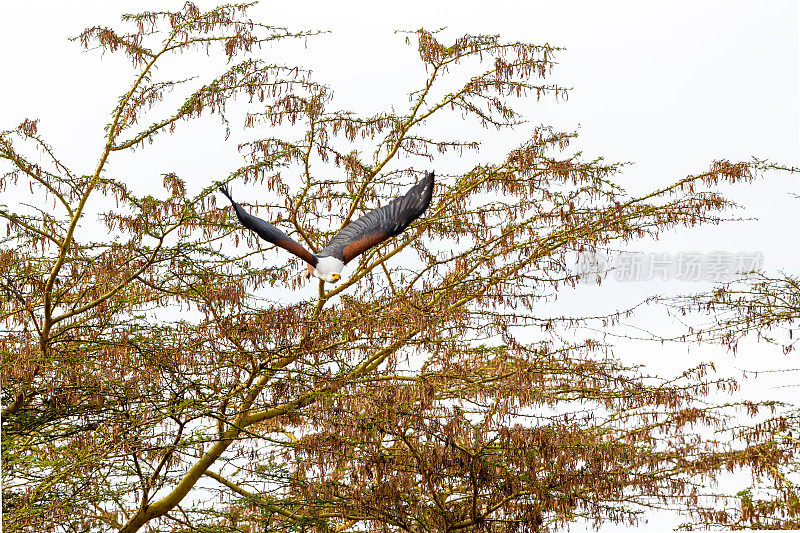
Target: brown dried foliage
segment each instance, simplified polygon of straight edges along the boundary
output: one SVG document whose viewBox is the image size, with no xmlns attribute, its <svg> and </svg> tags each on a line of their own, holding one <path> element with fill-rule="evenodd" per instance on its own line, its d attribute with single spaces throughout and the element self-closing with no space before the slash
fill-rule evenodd
<svg viewBox="0 0 800 533">
<path fill-rule="evenodd" d="M 554 319 L 541 312 L 560 289 L 577 283 L 567 264 L 570 254 L 658 233 L 665 228 L 713 221 L 726 202 L 706 186 L 750 179 L 757 165 L 722 162 L 642 197 L 629 197 L 610 181 L 618 167 L 581 159 L 568 148 L 575 135 L 537 127 L 503 159 L 454 175 L 430 163 L 440 155 L 478 150 L 476 140 L 428 138 L 429 117 L 452 113 L 488 128 L 523 128 L 512 103 L 547 94 L 563 96 L 563 89 L 546 83 L 557 49 L 468 34 L 449 46 L 422 29 L 407 36 L 417 47 L 426 78 L 406 109 L 364 117 L 334 109 L 330 89 L 311 81 L 306 71 L 270 65 L 256 57 L 261 42 L 300 35 L 249 21 L 245 5 L 224 6 L 204 13 L 188 2 L 183 10 L 124 16 L 131 33 L 92 27 L 80 36 L 81 44 L 128 57 L 137 76 L 112 113 L 98 167 L 86 174 L 67 169 L 30 120 L 0 136 L 0 151 L 5 167 L 0 189 L 31 190 L 38 203 L 1 209 L 8 230 L 0 248 L 2 304 L 3 508 L 5 527 L 17 531 L 120 530 L 184 531 L 207 526 L 219 531 L 288 530 L 505 530 L 555 528 L 579 517 L 594 521 L 635 521 L 641 508 L 666 506 L 709 514 L 720 509 L 699 484 L 725 471 L 746 467 L 765 477 L 787 451 L 760 432 L 729 442 L 724 437 L 733 406 L 710 407 L 700 400 L 711 391 L 735 389 L 735 383 L 715 379 L 701 366 L 671 380 L 650 376 L 616 362 L 598 340 L 574 338 L 575 318 Z M 242 143 L 246 164 L 219 181 L 265 184 L 276 204 L 250 204 L 315 251 L 354 216 L 395 195 L 433 165 L 440 177 L 431 209 L 404 234 L 365 253 L 342 285 L 319 285 L 317 298 L 303 302 L 294 291 L 303 281 L 301 264 L 274 250 L 261 254 L 254 239 L 211 199 L 215 184 L 193 195 L 180 177 L 166 172 L 162 197 L 136 196 L 124 179 L 108 176 L 107 160 L 201 115 L 218 114 L 229 128 L 229 102 L 250 104 L 243 124 L 275 135 Z M 157 80 L 154 69 L 160 58 L 195 49 L 247 57 L 197 89 L 179 81 Z M 105 205 L 99 242 L 86 224 L 90 196 Z M 164 95 L 185 88 L 187 95 L 178 109 L 164 111 Z M 750 514 L 778 522 L 773 509 L 752 509 Z M 296 140 L 279 127 L 303 126 Z"/>
<path fill-rule="evenodd" d="M 710 292 L 661 301 L 684 320 L 689 320 L 688 332 L 675 340 L 681 342 L 720 343 L 734 353 L 740 350 L 740 342 L 745 339 L 753 339 L 779 347 L 784 355 L 791 356 L 797 346 L 796 330 L 800 321 L 800 279 L 790 274 L 776 276 L 761 272 L 750 272 L 738 279 L 718 286 Z M 752 486 L 740 492 L 738 504 L 722 512 L 717 511 L 703 513 L 698 518 L 704 523 L 736 528 L 777 529 L 797 529 L 800 525 L 800 458 L 797 453 L 800 448 L 800 413 L 796 403 L 786 405 L 775 403 L 769 417 L 755 424 L 738 429 L 744 439 L 752 441 L 762 440 L 766 443 L 750 452 L 756 456 L 763 475 L 754 479 Z M 790 381 L 798 369 L 766 371 L 785 373 Z M 695 318 L 707 316 L 712 320 L 696 323 Z M 744 349 L 764 349 L 763 345 Z M 766 517 L 780 517 L 777 521 Z"/>
</svg>

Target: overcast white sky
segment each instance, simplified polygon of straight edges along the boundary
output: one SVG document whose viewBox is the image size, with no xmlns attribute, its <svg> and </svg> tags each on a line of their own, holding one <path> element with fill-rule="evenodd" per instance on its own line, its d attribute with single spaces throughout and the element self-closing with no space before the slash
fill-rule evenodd
<svg viewBox="0 0 800 533">
<path fill-rule="evenodd" d="M 393 30 L 448 27 L 447 35 L 495 32 L 508 39 L 564 46 L 553 79 L 572 90 L 568 101 L 555 104 L 547 98 L 528 119 L 534 124 L 550 124 L 562 129 L 580 128 L 580 139 L 574 144 L 589 157 L 602 156 L 609 161 L 631 161 L 621 180 L 633 192 L 704 170 L 714 159 L 746 160 L 753 156 L 790 164 L 800 162 L 800 118 L 798 4 L 793 0 L 776 0 L 768 2 L 712 1 L 637 2 L 631 1 L 510 2 L 440 1 L 410 1 L 387 4 L 376 2 L 263 2 L 251 10 L 254 19 L 295 29 L 324 29 L 332 33 L 309 39 L 296 56 L 284 59 L 312 67 L 316 78 L 333 87 L 339 107 L 370 111 L 385 108 L 387 102 L 402 106 L 414 85 L 403 83 L 415 65 L 415 54 Z M 182 1 L 69 2 L 32 0 L 5 4 L 0 22 L 0 128 L 11 128 L 26 117 L 41 119 L 40 131 L 83 172 L 96 163 L 103 127 L 120 91 L 131 77 L 110 58 L 86 51 L 66 39 L 92 24 L 119 25 L 119 13 L 180 7 Z M 800 269 L 800 255 L 785 241 L 786 233 L 766 231 L 762 223 L 681 235 L 663 246 L 696 248 L 712 239 L 717 250 L 774 243 L 775 249 L 764 249 L 768 266 Z M 776 228 L 794 228 L 797 202 L 764 194 L 763 184 L 732 191 L 733 196 L 748 203 L 748 211 Z M 201 158 L 175 150 L 155 158 L 159 173 Z M 766 189 L 786 192 L 797 179 L 774 177 Z M 205 180 L 215 167 L 203 160 L 206 176 L 192 171 L 180 176 Z M 214 5 L 204 0 L 199 7 Z"/>
<path fill-rule="evenodd" d="M 383 108 L 387 101 L 403 106 L 412 87 L 403 85 L 415 63 L 415 54 L 393 30 L 448 27 L 446 35 L 455 36 L 465 33 L 498 33 L 505 39 L 563 46 L 553 80 L 573 89 L 567 102 L 543 102 L 529 118 L 533 124 L 551 124 L 560 129 L 580 128 L 580 137 L 574 144 L 590 158 L 599 155 L 610 161 L 631 161 L 620 180 L 632 191 L 642 191 L 708 168 L 714 159 L 747 160 L 753 156 L 800 167 L 800 16 L 796 0 L 760 2 L 731 0 L 652 2 L 633 1 L 411 1 L 399 2 L 263 2 L 250 11 L 254 19 L 292 29 L 324 29 L 332 33 L 308 39 L 305 47 L 286 60 L 314 68 L 315 78 L 333 87 L 339 106 L 367 112 Z M 181 7 L 182 2 L 82 1 L 29 0 L 4 4 L 0 20 L 0 130 L 13 128 L 25 118 L 40 118 L 40 133 L 81 172 L 89 172 L 96 162 L 106 119 L 129 75 L 95 52 L 83 52 L 77 43 L 66 40 L 88 25 L 117 25 L 120 13 Z M 760 221 L 670 234 L 651 248 L 657 251 L 706 250 L 761 251 L 768 270 L 786 269 L 800 274 L 797 232 L 800 199 L 790 199 L 788 192 L 800 193 L 799 178 L 774 175 L 756 184 L 737 187 L 729 193 L 747 208 L 741 214 L 759 217 Z M 195 165 L 182 174 L 196 190 L 223 176 L 213 174 L 237 165 L 216 165 L 213 155 L 225 160 L 224 139 L 219 137 L 220 146 L 198 155 L 177 150 L 160 152 L 153 171 L 180 168 L 193 158 Z M 654 290 L 646 284 L 629 284 L 617 290 L 621 301 L 631 301 Z M 576 295 L 590 308 L 593 301 L 609 301 L 609 286 Z M 200 8 L 214 5 L 202 0 Z"/>
</svg>

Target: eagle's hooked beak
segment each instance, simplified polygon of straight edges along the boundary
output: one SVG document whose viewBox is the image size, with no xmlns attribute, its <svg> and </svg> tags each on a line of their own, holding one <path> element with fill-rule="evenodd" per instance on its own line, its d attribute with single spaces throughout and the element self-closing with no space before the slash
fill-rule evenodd
<svg viewBox="0 0 800 533">
<path fill-rule="evenodd" d="M 338 282 L 340 278 L 340 275 L 338 274 L 332 274 L 332 277 L 334 282 Z"/>
<path fill-rule="evenodd" d="M 310 279 L 311 276 L 312 278 L 314 267 L 309 264 L 308 267 L 307 272 L 304 276 L 308 279 Z"/>
</svg>

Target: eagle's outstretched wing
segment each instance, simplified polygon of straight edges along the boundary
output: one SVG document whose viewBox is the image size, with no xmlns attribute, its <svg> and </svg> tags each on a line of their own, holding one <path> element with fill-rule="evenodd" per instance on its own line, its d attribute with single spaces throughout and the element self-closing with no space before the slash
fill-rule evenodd
<svg viewBox="0 0 800 533">
<path fill-rule="evenodd" d="M 315 256 L 300 244 L 273 225 L 260 218 L 254 216 L 249 213 L 239 204 L 233 200 L 227 186 L 221 185 L 219 189 L 230 201 L 240 222 L 246 227 L 255 232 L 263 239 L 280 247 L 285 249 L 313 266 L 317 265 L 317 257 Z"/>
<path fill-rule="evenodd" d="M 373 210 L 349 224 L 335 235 L 324 249 L 319 253 L 319 257 L 332 256 L 346 263 L 369 248 L 378 244 L 400 233 L 412 222 L 424 213 L 431 201 L 434 183 L 434 173 L 430 172 L 426 177 L 410 188 L 406 194 L 393 200 L 389 203 Z"/>
</svg>

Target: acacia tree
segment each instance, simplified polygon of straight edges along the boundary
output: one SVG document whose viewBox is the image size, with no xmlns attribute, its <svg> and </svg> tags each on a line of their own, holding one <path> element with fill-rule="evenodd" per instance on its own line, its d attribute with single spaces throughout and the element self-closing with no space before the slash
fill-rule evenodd
<svg viewBox="0 0 800 533">
<path fill-rule="evenodd" d="M 779 346 L 786 355 L 790 354 L 796 349 L 798 340 L 793 333 L 800 319 L 800 279 L 793 274 L 771 275 L 761 271 L 750 273 L 746 276 L 720 285 L 709 293 L 689 296 L 667 301 L 674 309 L 683 314 L 694 309 L 709 312 L 712 322 L 699 327 L 691 334 L 698 341 L 718 341 L 735 352 L 741 339 L 753 334 L 765 341 Z"/>
<path fill-rule="evenodd" d="M 558 49 L 469 34 L 446 45 L 424 29 L 407 36 L 418 52 L 424 78 L 405 108 L 365 116 L 335 108 L 331 91 L 301 70 L 259 60 L 259 44 L 303 35 L 247 20 L 245 5 L 223 6 L 204 13 L 189 3 L 180 12 L 150 12 L 123 17 L 129 31 L 92 27 L 79 36 L 82 44 L 130 58 L 134 79 L 113 110 L 96 169 L 69 169 L 31 119 L 0 136 L 4 189 L 30 190 L 37 202 L 2 208 L 8 231 L 0 250 L 3 334 L 3 511 L 6 528 L 22 531 L 118 530 L 231 531 L 271 529 L 490 530 L 555 528 L 581 516 L 594 522 L 636 520 L 643 508 L 665 506 L 710 517 L 731 495 L 701 488 L 718 473 L 748 465 L 758 473 L 769 437 L 750 435 L 748 441 L 706 436 L 696 428 L 723 429 L 738 406 L 710 406 L 701 399 L 711 390 L 736 387 L 700 366 L 673 378 L 651 376 L 616 361 L 608 345 L 572 334 L 577 319 L 548 317 L 546 303 L 578 279 L 568 266 L 572 254 L 642 237 L 676 226 L 713 222 L 727 201 L 706 186 L 750 179 L 759 165 L 724 162 L 638 198 L 629 196 L 611 181 L 618 166 L 583 160 L 568 148 L 575 134 L 525 126 L 513 105 L 563 91 L 546 82 Z M 147 144 L 207 113 L 250 127 L 260 135 L 241 144 L 246 162 L 219 179 L 237 192 L 249 183 L 267 187 L 266 204 L 244 202 L 248 209 L 272 219 L 314 252 L 357 215 L 394 196 L 430 167 L 440 175 L 431 207 L 406 233 L 365 253 L 341 285 L 318 284 L 315 298 L 298 298 L 303 269 L 296 258 L 261 251 L 257 239 L 238 226 L 227 207 L 216 208 L 213 183 L 191 196 L 183 178 L 166 171 L 162 197 L 137 196 L 123 174 L 108 169 L 117 153 L 136 149 L 145 157 Z M 483 144 L 467 138 L 433 138 L 437 118 L 449 114 L 484 126 L 486 145 L 493 130 L 515 129 L 523 140 L 504 157 L 455 174 L 435 165 L 441 153 L 478 151 Z M 198 49 L 209 54 L 218 49 L 232 61 L 223 73 L 203 82 L 165 79 L 156 67 L 173 55 Z M 108 231 L 100 240 L 85 227 L 89 197 L 107 200 L 99 214 Z M 168 97 L 186 91 L 181 104 L 171 108 Z"/>
<path fill-rule="evenodd" d="M 772 275 L 759 270 L 718 286 L 709 292 L 662 301 L 684 319 L 706 315 L 710 317 L 709 322 L 692 324 L 690 333 L 675 339 L 682 342 L 720 343 L 734 353 L 739 352 L 741 340 L 755 338 L 759 341 L 779 348 L 786 356 L 792 356 L 798 342 L 794 333 L 800 321 L 800 279 L 791 274 Z M 749 488 L 739 492 L 739 504 L 708 518 L 710 523 L 732 528 L 797 529 L 800 525 L 800 438 L 800 411 L 796 403 L 787 405 L 776 402 L 769 416 L 755 423 L 740 425 L 736 430 L 743 439 L 750 439 L 768 437 L 760 451 L 765 475 L 756 477 Z M 756 346 L 747 346 L 745 350 L 764 349 L 764 343 Z"/>
</svg>

